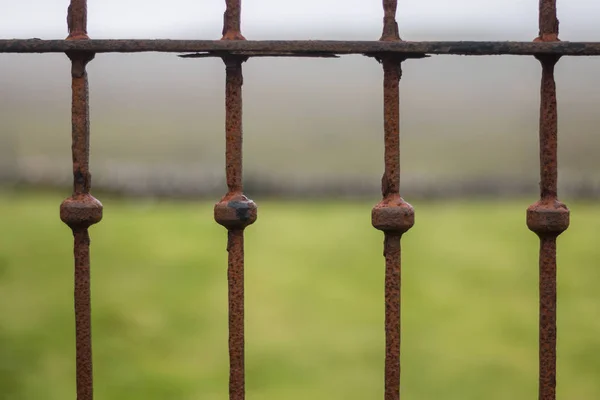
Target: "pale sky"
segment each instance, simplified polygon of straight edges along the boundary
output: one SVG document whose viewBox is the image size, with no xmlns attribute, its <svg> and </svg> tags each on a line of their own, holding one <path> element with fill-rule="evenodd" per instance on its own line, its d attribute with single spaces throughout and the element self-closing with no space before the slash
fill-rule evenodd
<svg viewBox="0 0 600 400">
<path fill-rule="evenodd" d="M 242 31 L 247 38 L 260 40 L 280 38 L 285 39 L 376 39 L 380 32 L 382 13 L 381 0 L 243 0 Z M 441 40 L 455 40 L 464 37 L 465 31 L 474 35 L 464 39 L 488 38 L 491 34 L 497 40 L 531 40 L 537 33 L 537 14 L 538 0 L 399 0 L 397 16 L 402 37 L 407 40 L 431 40 L 427 32 L 434 34 Z M 225 0 L 88 0 L 88 32 L 92 38 L 182 38 L 219 39 Z M 0 0 L 0 38 L 62 38 L 66 36 L 66 9 L 70 0 Z M 558 0 L 558 9 L 562 40 L 600 40 L 600 0 Z"/>
</svg>

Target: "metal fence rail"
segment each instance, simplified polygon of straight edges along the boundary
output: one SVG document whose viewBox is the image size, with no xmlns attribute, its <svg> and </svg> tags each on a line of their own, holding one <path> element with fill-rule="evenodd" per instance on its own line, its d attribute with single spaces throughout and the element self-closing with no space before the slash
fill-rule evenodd
<svg viewBox="0 0 600 400">
<path fill-rule="evenodd" d="M 422 58 L 432 54 L 490 55 L 503 54 L 536 56 L 542 66 L 540 120 L 540 200 L 527 209 L 527 226 L 540 237 L 539 274 L 540 317 L 539 322 L 539 400 L 555 400 L 556 376 L 556 238 L 569 227 L 569 209 L 557 199 L 557 109 L 554 67 L 561 56 L 600 56 L 600 42 L 561 42 L 558 38 L 558 23 L 555 0 L 539 0 L 539 36 L 532 42 L 404 42 L 400 38 L 395 17 L 398 0 L 383 0 L 384 15 L 382 37 L 377 41 L 247 41 L 241 33 L 241 0 L 226 0 L 222 40 L 90 40 L 87 34 L 87 0 L 71 0 L 67 20 L 69 36 L 64 40 L 18 39 L 0 40 L 0 53 L 40 53 L 63 52 L 70 58 L 72 81 L 72 134 L 73 194 L 60 205 L 60 218 L 72 229 L 74 237 L 76 346 L 76 391 L 78 400 L 93 399 L 90 282 L 89 227 L 102 219 L 103 207 L 90 193 L 91 179 L 89 168 L 89 93 L 86 66 L 98 52 L 166 52 L 187 53 L 180 57 L 222 57 L 226 70 L 226 176 L 228 191 L 214 209 L 214 219 L 228 230 L 229 332 L 230 373 L 229 393 L 232 400 L 245 399 L 244 338 L 244 229 L 257 220 L 257 206 L 243 194 L 242 163 L 242 64 L 251 57 L 269 56 L 312 57 L 336 57 L 340 54 L 361 54 L 376 58 L 383 66 L 385 168 L 382 180 L 382 200 L 372 210 L 372 225 L 384 232 L 385 282 L 385 400 L 400 399 L 400 281 L 401 237 L 414 225 L 414 209 L 400 197 L 399 84 L 402 75 L 401 62 L 409 58 Z"/>
<path fill-rule="evenodd" d="M 166 40 L 162 39 L 143 40 L 139 39 L 119 40 L 104 40 L 92 39 L 81 41 L 45 40 L 35 39 L 18 39 L 0 40 L 0 53 L 60 53 L 68 51 L 82 51 L 99 53 L 172 52 L 176 53 L 199 52 L 207 56 L 220 57 L 227 54 L 247 55 L 252 57 L 265 56 L 317 57 L 340 54 L 364 54 L 379 53 L 421 57 L 426 54 L 469 55 L 475 56 L 492 55 L 526 55 L 549 54 L 572 56 L 600 56 L 600 42 L 548 42 L 484 41 L 439 41 L 416 42 L 394 41 L 355 41 L 301 40 L 279 41 L 266 40 L 262 41 L 242 40 Z"/>
</svg>

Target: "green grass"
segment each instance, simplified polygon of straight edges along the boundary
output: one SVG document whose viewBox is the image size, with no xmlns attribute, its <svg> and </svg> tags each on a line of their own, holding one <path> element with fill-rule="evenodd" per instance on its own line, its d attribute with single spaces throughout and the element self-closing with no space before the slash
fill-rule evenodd
<svg viewBox="0 0 600 400">
<path fill-rule="evenodd" d="M 246 233 L 246 342 L 247 398 L 256 400 L 287 399 L 383 399 L 383 279 L 382 234 L 370 226 L 370 203 L 316 203 L 259 201 L 259 219 Z M 225 230 L 212 220 L 212 202 L 184 203 L 117 200 L 103 197 L 105 219 L 91 230 L 95 397 L 114 400 L 226 399 L 228 379 Z M 506 203 L 476 202 L 416 203 L 416 226 L 403 238 L 402 313 L 402 396 L 408 399 L 481 400 L 529 399 L 537 398 L 537 237 L 525 227 L 525 209 L 534 199 Z M 74 329 L 72 298 L 72 236 L 57 215 L 63 195 L 17 193 L 0 195 L 0 378 L 0 399 L 74 399 Z M 600 398 L 600 279 L 598 235 L 600 228 L 600 206 L 568 202 L 573 215 L 570 229 L 559 239 L 558 396 L 563 399 L 587 400 Z"/>
</svg>

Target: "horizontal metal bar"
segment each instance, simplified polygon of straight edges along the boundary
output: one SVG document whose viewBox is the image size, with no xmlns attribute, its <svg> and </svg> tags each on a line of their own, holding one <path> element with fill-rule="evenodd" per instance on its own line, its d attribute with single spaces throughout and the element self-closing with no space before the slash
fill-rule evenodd
<svg viewBox="0 0 600 400">
<path fill-rule="evenodd" d="M 240 40 L 75 40 L 9 39 L 11 40 L 0 40 L 0 53 L 57 53 L 71 51 L 82 51 L 99 53 L 118 52 L 124 53 L 143 52 L 205 53 L 217 57 L 232 52 L 251 52 L 254 56 L 274 54 L 305 55 L 322 56 L 322 54 L 361 54 L 372 55 L 395 54 L 405 57 L 418 57 L 427 54 L 494 55 L 510 54 L 515 55 L 532 55 L 549 54 L 571 56 L 600 56 L 600 42 L 486 42 L 466 41 L 444 42 L 342 41 L 262 41 Z"/>
</svg>

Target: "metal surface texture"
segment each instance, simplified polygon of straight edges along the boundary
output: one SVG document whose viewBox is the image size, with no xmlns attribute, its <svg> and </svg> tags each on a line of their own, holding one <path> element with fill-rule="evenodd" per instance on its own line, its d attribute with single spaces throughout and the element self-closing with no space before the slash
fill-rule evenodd
<svg viewBox="0 0 600 400">
<path fill-rule="evenodd" d="M 73 176 L 73 194 L 60 205 L 60 219 L 71 228 L 74 238 L 74 298 L 76 341 L 76 390 L 77 400 L 92 400 L 93 396 L 91 318 L 90 270 L 90 239 L 88 228 L 102 219 L 103 205 L 90 194 L 91 184 L 91 175 L 89 169 L 90 122 L 89 117 L 89 90 L 86 66 L 94 57 L 94 53 L 66 52 L 71 61 L 72 91 L 72 154 Z M 73 0 L 68 9 L 68 21 L 69 35 L 67 40 L 87 40 L 86 25 L 86 1 Z"/>
<path fill-rule="evenodd" d="M 244 36 L 241 33 L 241 0 L 226 0 L 226 9 L 224 13 L 224 21 L 222 34 L 223 34 L 222 40 L 245 40 Z"/>
<path fill-rule="evenodd" d="M 384 10 L 383 27 L 382 35 L 379 41 L 396 41 L 400 40 L 399 33 L 398 25 L 396 19 L 397 4 L 397 0 L 383 0 L 383 12 Z"/>
<path fill-rule="evenodd" d="M 230 385 L 230 400 L 240 400 L 245 398 L 244 343 L 244 241 L 243 230 L 257 220 L 257 208 L 254 202 L 246 197 L 243 193 L 242 170 L 242 65 L 243 59 L 235 58 L 225 58 L 226 70 L 226 176 L 228 192 L 215 206 L 214 215 L 216 222 L 228 229 L 228 241 L 227 245 L 228 259 L 229 321 Z"/>
<path fill-rule="evenodd" d="M 244 316 L 244 229 L 255 222 L 257 218 L 257 205 L 243 194 L 242 159 L 243 130 L 242 125 L 242 88 L 243 82 L 242 63 L 248 59 L 242 56 L 224 56 L 223 60 L 226 70 L 226 115 L 225 128 L 226 150 L 226 177 L 228 192 L 214 208 L 214 217 L 216 222 L 228 229 L 227 239 L 228 265 L 227 277 L 228 282 L 229 324 L 229 356 L 230 360 L 229 393 L 230 400 L 245 400 L 245 357 Z M 240 31 L 241 0 L 226 0 L 222 41 L 245 40 Z"/>
<path fill-rule="evenodd" d="M 400 196 L 400 113 L 399 96 L 402 62 L 411 58 L 423 58 L 435 54 L 451 54 L 476 56 L 511 54 L 537 57 L 541 65 L 540 113 L 539 117 L 540 199 L 526 210 L 527 227 L 539 236 L 539 400 L 556 399 L 557 285 L 556 245 L 558 236 L 569 227 L 570 211 L 557 197 L 557 104 L 554 67 L 562 56 L 600 56 L 600 42 L 563 42 L 558 39 L 559 25 L 555 0 L 539 0 L 539 34 L 532 42 L 406 42 L 401 40 L 396 19 L 397 0 L 383 0 L 383 24 L 381 38 L 376 41 L 246 41 L 241 28 L 242 0 L 226 0 L 221 40 L 92 40 L 87 35 L 87 0 L 71 0 L 67 13 L 68 37 L 64 40 L 18 39 L 0 40 L 0 53 L 64 53 L 71 59 L 72 93 L 72 142 L 73 194 L 60 205 L 60 219 L 71 228 L 74 239 L 74 289 L 76 340 L 76 400 L 93 400 L 90 275 L 90 226 L 102 220 L 103 205 L 91 195 L 91 177 L 89 169 L 90 134 L 89 93 L 86 66 L 98 53 L 171 52 L 183 58 L 221 57 L 226 69 L 225 96 L 225 166 L 228 191 L 214 207 L 214 220 L 227 229 L 229 332 L 229 400 L 245 399 L 244 310 L 244 230 L 257 220 L 257 205 L 245 196 L 243 187 L 242 64 L 251 57 L 335 57 L 346 54 L 360 54 L 375 58 L 383 67 L 383 104 L 384 171 L 381 183 L 382 199 L 371 210 L 372 226 L 383 232 L 385 327 L 384 400 L 400 400 L 401 310 L 401 237 L 415 224 L 415 209 Z"/>
<path fill-rule="evenodd" d="M 106 53 L 164 52 L 181 53 L 208 53 L 214 57 L 221 57 L 233 52 L 247 52 L 251 54 L 264 56 L 286 54 L 292 57 L 311 54 L 318 57 L 322 54 L 340 54 L 400 53 L 408 56 L 421 57 L 426 54 L 449 54 L 479 56 L 490 55 L 526 55 L 549 54 L 572 56 L 600 56 L 600 42 L 550 42 L 478 41 L 416 42 L 383 40 L 377 41 L 333 41 L 325 40 L 283 41 L 219 40 L 169 40 L 165 39 L 149 40 L 102 40 L 94 39 L 85 41 L 45 40 L 35 39 L 0 39 L 0 53 L 60 53 L 72 50 Z"/>
<path fill-rule="evenodd" d="M 400 396 L 400 354 L 401 332 L 400 313 L 401 283 L 401 236 L 414 225 L 414 211 L 411 205 L 404 201 L 399 192 L 400 186 L 399 88 L 402 73 L 401 63 L 405 58 L 395 54 L 386 54 L 377 56 L 383 67 L 384 139 L 384 173 L 382 179 L 382 200 L 372 210 L 372 224 L 375 228 L 384 232 L 384 247 L 385 269 L 384 288 L 385 310 L 385 353 L 384 376 L 384 400 L 398 400 Z M 400 42 L 398 27 L 395 17 L 397 0 L 383 0 L 384 23 L 381 41 Z"/>
<path fill-rule="evenodd" d="M 570 213 L 566 205 L 559 201 L 557 196 L 558 142 L 557 103 L 554 69 L 561 56 L 551 55 L 536 56 L 542 67 L 539 135 L 540 149 L 540 200 L 527 209 L 527 226 L 540 237 L 539 267 L 539 400 L 554 400 L 556 396 L 557 299 L 557 280 L 556 243 L 558 236 L 568 228 L 570 221 Z M 540 0 L 539 9 L 539 36 L 534 40 L 538 42 L 558 42 L 558 21 L 556 13 L 556 0 Z"/>
<path fill-rule="evenodd" d="M 67 13 L 67 25 L 69 36 L 68 34 L 67 40 L 72 40 L 89 39 L 87 32 L 87 0 L 71 0 Z"/>
</svg>

